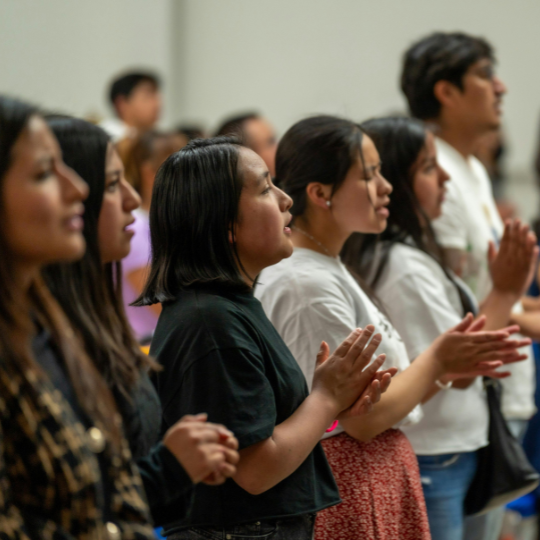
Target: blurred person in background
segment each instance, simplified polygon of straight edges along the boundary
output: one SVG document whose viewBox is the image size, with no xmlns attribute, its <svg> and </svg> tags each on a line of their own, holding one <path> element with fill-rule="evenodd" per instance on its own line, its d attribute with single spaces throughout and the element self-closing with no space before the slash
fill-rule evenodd
<svg viewBox="0 0 540 540">
<path fill-rule="evenodd" d="M 148 72 L 128 72 L 114 79 L 109 90 L 109 99 L 117 118 L 103 120 L 100 125 L 111 137 L 115 144 L 125 139 L 133 139 L 138 135 L 154 128 L 160 117 L 162 101 L 159 78 L 155 74 Z"/>
<path fill-rule="evenodd" d="M 187 144 L 187 138 L 181 134 L 150 131 L 141 135 L 133 144 L 126 155 L 125 162 L 126 178 L 135 189 L 141 198 L 141 206 L 133 211 L 135 221 L 130 228 L 135 234 L 131 242 L 131 250 L 123 261 L 122 270 L 124 304 L 127 316 L 136 337 L 140 342 L 145 343 L 149 341 L 155 329 L 161 309 L 160 303 L 149 306 L 134 307 L 129 305 L 141 294 L 145 282 L 151 251 L 149 223 L 149 213 L 155 176 L 162 163 L 172 154 Z"/>
<path fill-rule="evenodd" d="M 89 195 L 84 204 L 86 253 L 76 262 L 50 265 L 44 271 L 46 282 L 82 341 L 85 350 L 110 388 L 123 421 L 123 430 L 141 475 L 147 499 L 157 525 L 164 507 L 174 505 L 180 516 L 188 510 L 194 483 L 208 479 L 212 484 L 223 482 L 234 470 L 234 466 L 226 461 L 227 454 L 234 460 L 239 457 L 233 448 L 222 445 L 228 439 L 227 431 L 205 421 L 205 415 L 185 418 L 170 427 L 161 442 L 160 431 L 161 407 L 159 399 L 149 377 L 149 369 L 158 367 L 141 351 L 130 330 L 122 304 L 122 288 L 117 278 L 121 270 L 120 262 L 130 249 L 131 233 L 126 230 L 126 224 L 133 220 L 132 213 L 140 203 L 140 198 L 125 178 L 122 163 L 107 134 L 100 128 L 80 119 L 63 116 L 49 116 L 46 121 L 58 140 L 65 162 L 84 179 L 89 188 Z M 221 466 L 227 471 L 222 475 Z M 229 444 L 236 445 L 232 438 Z"/>
<path fill-rule="evenodd" d="M 482 138 L 500 129 L 503 97 L 507 90 L 505 85 L 495 74 L 495 56 L 493 48 L 486 40 L 461 33 L 448 33 L 436 32 L 413 44 L 404 54 L 401 84 L 412 116 L 430 123 L 436 135 L 435 143 L 439 164 L 450 176 L 441 217 L 433 221 L 433 227 L 449 267 L 468 284 L 480 304 L 484 300 L 492 286 L 487 256 L 490 243 L 498 244 L 505 228 L 497 210 L 489 178 L 485 168 L 473 154 Z M 508 367 L 513 376 L 503 381 L 502 409 L 511 430 L 518 437 L 523 435 L 528 421 L 535 411 L 535 379 L 532 349 L 527 347 L 528 360 Z M 502 509 L 487 514 L 484 531 L 471 532 L 469 538 L 498 539 L 503 513 Z M 519 317 L 524 308 L 517 302 L 511 319 L 525 329 Z"/>
<path fill-rule="evenodd" d="M 513 305 L 523 294 L 538 252 L 535 236 L 518 221 L 508 223 L 501 241 L 501 250 L 490 254 L 490 267 L 494 284 L 485 302 L 478 306 L 468 286 L 445 265 L 431 225 L 432 220 L 440 215 L 448 175 L 438 164 L 433 135 L 422 122 L 411 118 L 391 117 L 372 119 L 361 126 L 374 141 L 382 163 L 381 172 L 393 188 L 390 199 L 388 225 L 381 235 L 354 235 L 344 246 L 341 256 L 354 275 L 361 276 L 376 293 L 403 340 L 410 358 L 414 359 L 440 334 L 457 323 L 468 312 L 486 316 L 486 329 L 498 329 L 507 325 Z M 423 418 L 415 425 L 402 428 L 410 441 L 418 459 L 432 537 L 436 540 L 460 540 L 478 517 L 465 517 L 464 502 L 477 470 L 477 451 L 488 444 L 489 414 L 483 382 L 479 376 L 453 382 L 422 406 Z M 503 378 L 508 374 L 496 372 L 496 377 Z"/>
<path fill-rule="evenodd" d="M 207 136 L 203 127 L 199 125 L 191 124 L 181 124 L 176 127 L 175 132 L 180 135 L 187 137 L 188 142 L 194 139 L 203 138 Z"/>
<path fill-rule="evenodd" d="M 245 145 L 259 155 L 264 160 L 273 178 L 275 175 L 275 158 L 277 147 L 277 139 L 275 131 L 271 124 L 266 119 L 256 112 L 248 112 L 227 118 L 216 131 L 215 136 L 226 135 L 233 135 L 239 137 Z"/>
<path fill-rule="evenodd" d="M 153 532 L 139 474 L 132 462 L 130 451 L 122 434 L 121 421 L 111 392 L 85 351 L 69 321 L 40 276 L 42 266 L 60 261 L 73 261 L 82 257 L 86 247 L 83 232 L 83 201 L 88 195 L 88 188 L 78 175 L 64 163 L 58 143 L 42 116 L 25 103 L 0 96 L 0 253 L 0 456 L 0 536 L 4 539 L 53 538 L 60 540 L 95 538 L 151 540 Z"/>
</svg>

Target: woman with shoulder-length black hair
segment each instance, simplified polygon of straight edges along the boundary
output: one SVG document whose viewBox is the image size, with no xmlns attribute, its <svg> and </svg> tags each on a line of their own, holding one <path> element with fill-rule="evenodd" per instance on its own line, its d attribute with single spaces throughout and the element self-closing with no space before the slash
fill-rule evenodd
<svg viewBox="0 0 540 540">
<path fill-rule="evenodd" d="M 164 369 L 153 376 L 163 405 L 163 431 L 191 410 L 205 410 L 211 420 L 227 425 L 239 439 L 240 459 L 235 477 L 217 488 L 197 485 L 190 514 L 182 520 L 172 511 L 164 533 L 173 540 L 207 537 L 224 538 L 239 537 L 311 540 L 314 513 L 339 502 L 339 495 L 318 440 L 336 417 L 358 415 L 369 409 L 390 382 L 390 374 L 375 373 L 383 358 L 377 360 L 367 371 L 363 369 L 380 342 L 380 336 L 373 336 L 373 327 L 352 331 L 331 357 L 325 343 L 320 347 L 311 395 L 296 362 L 252 294 L 253 283 L 262 269 L 291 255 L 289 197 L 274 186 L 267 167 L 258 155 L 227 136 L 193 142 L 167 159 L 158 172 L 151 203 L 150 224 L 153 250 L 150 276 L 139 303 L 162 302 L 163 308 L 150 349 Z"/>
<path fill-rule="evenodd" d="M 184 419 L 172 426 L 160 444 L 161 405 L 147 372 L 154 364 L 140 349 L 133 336 L 125 315 L 121 290 L 121 259 L 129 253 L 132 234 L 128 227 L 134 220 L 132 213 L 140 204 L 140 198 L 124 177 L 123 165 L 109 137 L 102 129 L 83 120 L 69 117 L 51 116 L 46 120 L 59 142 L 65 162 L 83 178 L 89 187 L 89 194 L 84 206 L 86 252 L 78 262 L 50 265 L 45 272 L 47 283 L 82 340 L 86 351 L 111 388 L 121 415 L 132 455 L 137 461 L 154 519 L 159 525 L 163 509 L 171 507 L 180 515 L 187 509 L 192 483 L 204 480 L 212 484 L 220 483 L 234 472 L 234 463 L 237 459 L 235 439 L 224 428 L 204 422 L 205 415 Z"/>
<path fill-rule="evenodd" d="M 418 466 L 414 452 L 401 428 L 418 422 L 422 416 L 421 404 L 438 391 L 442 381 L 455 371 L 466 377 L 486 360 L 520 358 L 515 351 L 517 340 L 505 345 L 500 339 L 509 333 L 474 332 L 479 328 L 470 315 L 428 345 L 412 365 L 399 333 L 380 308 L 376 296 L 360 287 L 338 257 L 345 242 L 354 232 L 379 233 L 385 230 L 392 187 L 381 174 L 381 162 L 373 141 L 364 132 L 361 126 L 349 120 L 328 116 L 319 116 L 300 121 L 289 129 L 279 143 L 276 161 L 276 179 L 293 200 L 292 238 L 294 251 L 291 257 L 262 272 L 256 292 L 266 312 L 309 380 L 313 369 L 311 358 L 321 338 L 333 347 L 355 327 L 373 323 L 384 337 L 380 348 L 386 355 L 385 366 L 398 371 L 392 385 L 366 418 L 345 418 L 322 442 L 342 496 L 343 504 L 325 510 L 318 515 L 315 530 L 315 540 L 374 538 L 385 540 L 427 540 L 430 536 Z M 488 362 L 486 368 L 501 364 Z"/>
<path fill-rule="evenodd" d="M 448 174 L 438 165 L 433 134 L 420 121 L 399 117 L 372 119 L 362 124 L 362 128 L 374 141 L 382 162 L 381 172 L 392 185 L 393 191 L 389 206 L 388 226 L 380 235 L 353 235 L 344 246 L 341 256 L 352 271 L 366 279 L 384 306 L 405 344 L 409 357 L 414 360 L 441 334 L 460 321 L 464 314 L 470 311 L 486 315 L 486 329 L 499 329 L 509 324 L 511 308 L 525 291 L 528 273 L 537 256 L 534 235 L 517 221 L 507 225 L 498 254 L 492 249 L 490 259 L 494 288 L 481 307 L 476 307 L 473 292 L 446 266 L 430 222 L 440 215 Z M 481 377 L 458 380 L 423 405 L 423 417 L 416 425 L 403 427 L 418 458 L 432 537 L 438 540 L 457 540 L 482 537 L 479 532 L 485 525 L 485 516 L 464 519 L 463 502 L 476 470 L 477 450 L 486 445 L 489 417 Z M 510 373 L 493 373 L 500 379 Z"/>
<path fill-rule="evenodd" d="M 139 475 L 126 455 L 127 445 L 122 436 L 119 417 L 111 392 L 81 346 L 70 324 L 40 276 L 41 267 L 56 261 L 73 261 L 84 254 L 83 219 L 83 201 L 88 194 L 86 185 L 63 161 L 57 141 L 36 109 L 24 103 L 0 95 L 0 314 L 0 537 L 17 539 L 55 538 L 59 540 L 117 538 L 151 540 L 153 533 Z"/>
</svg>

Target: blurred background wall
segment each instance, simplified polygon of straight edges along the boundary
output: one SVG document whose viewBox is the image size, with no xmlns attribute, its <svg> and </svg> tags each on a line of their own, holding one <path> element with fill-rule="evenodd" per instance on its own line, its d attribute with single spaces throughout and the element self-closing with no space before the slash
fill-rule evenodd
<svg viewBox="0 0 540 540">
<path fill-rule="evenodd" d="M 512 182 L 508 189 L 509 197 L 517 202 L 525 218 L 536 214 L 538 204 L 531 176 L 540 115 L 540 72 L 538 68 L 540 5 L 539 0 L 406 0 L 169 0 L 96 0 L 81 2 L 66 0 L 0 0 L 0 91 L 27 98 L 44 106 L 80 115 L 111 115 L 105 98 L 107 84 L 114 74 L 131 67 L 152 67 L 163 77 L 165 99 L 164 126 L 193 120 L 212 130 L 229 113 L 253 109 L 262 111 L 282 134 L 294 121 L 306 115 L 323 112 L 344 115 L 360 120 L 377 115 L 406 111 L 399 89 L 400 59 L 404 49 L 417 38 L 436 30 L 461 30 L 486 37 L 496 48 L 500 75 L 510 89 L 504 104 L 504 124 L 508 146 L 507 170 Z"/>
</svg>

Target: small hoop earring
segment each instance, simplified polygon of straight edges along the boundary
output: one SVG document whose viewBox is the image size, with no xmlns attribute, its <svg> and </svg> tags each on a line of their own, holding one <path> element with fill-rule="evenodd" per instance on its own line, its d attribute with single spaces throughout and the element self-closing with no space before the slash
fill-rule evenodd
<svg viewBox="0 0 540 540">
<path fill-rule="evenodd" d="M 327 199 L 326 204 L 328 207 L 331 207 L 331 202 L 332 201 L 328 200 Z"/>
</svg>

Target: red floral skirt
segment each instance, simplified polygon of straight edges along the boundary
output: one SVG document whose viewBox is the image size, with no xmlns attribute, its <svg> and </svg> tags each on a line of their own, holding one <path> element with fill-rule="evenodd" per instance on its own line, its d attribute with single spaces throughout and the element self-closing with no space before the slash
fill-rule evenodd
<svg viewBox="0 0 540 540">
<path fill-rule="evenodd" d="M 322 441 L 323 447 L 337 483 L 343 503 L 318 512 L 315 527 L 315 540 L 431 540 L 426 509 L 416 456 L 407 438 L 400 430 L 390 429 L 366 443 L 359 442 L 345 433 Z"/>
</svg>

